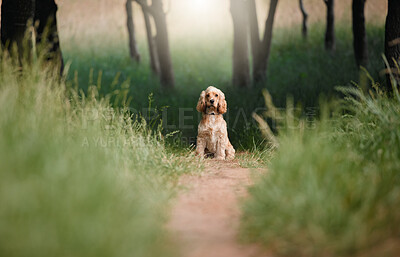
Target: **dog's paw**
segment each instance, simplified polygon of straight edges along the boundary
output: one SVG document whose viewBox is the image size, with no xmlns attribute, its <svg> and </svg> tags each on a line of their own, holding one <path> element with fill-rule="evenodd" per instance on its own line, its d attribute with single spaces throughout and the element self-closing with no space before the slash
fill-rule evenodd
<svg viewBox="0 0 400 257">
<path fill-rule="evenodd" d="M 232 156 L 227 156 L 226 159 L 227 160 L 229 161 L 234 160 L 235 156 L 234 155 Z"/>
<path fill-rule="evenodd" d="M 218 160 L 225 160 L 225 157 L 223 156 L 217 156 L 213 159 Z"/>
</svg>

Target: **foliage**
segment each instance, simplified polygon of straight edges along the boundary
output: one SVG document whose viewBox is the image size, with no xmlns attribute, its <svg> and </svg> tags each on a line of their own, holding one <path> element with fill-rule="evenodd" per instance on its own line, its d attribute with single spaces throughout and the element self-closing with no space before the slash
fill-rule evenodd
<svg viewBox="0 0 400 257">
<path fill-rule="evenodd" d="M 86 95 L 60 80 L 44 63 L 38 62 L 30 67 L 26 64 L 23 69 L 11 64 L 9 59 L 2 55 L 0 67 L 0 256 L 174 256 L 173 248 L 169 247 L 168 238 L 162 229 L 167 203 L 174 191 L 175 177 L 198 163 L 191 158 L 181 158 L 166 151 L 159 133 L 150 132 L 144 121 L 136 119 L 123 109 L 119 110 L 111 108 L 109 100 L 112 96 L 98 97 L 97 86 L 91 85 Z M 118 97 L 114 90 L 114 97 L 123 100 L 123 93 Z M 116 85 L 115 90 L 122 90 Z"/>
<path fill-rule="evenodd" d="M 399 256 L 399 227 L 394 225 L 400 222 L 400 132 L 400 99 L 387 97 L 380 92 L 378 83 L 372 82 L 373 89 L 367 94 L 359 87 L 342 87 L 337 89 L 346 96 L 341 104 L 342 108 L 329 118 L 325 117 L 313 130 L 302 126 L 281 131 L 278 149 L 271 161 L 267 174 L 254 186 L 250 189 L 250 198 L 244 202 L 242 223 L 243 235 L 260 241 L 280 255 L 287 256 Z"/>
</svg>

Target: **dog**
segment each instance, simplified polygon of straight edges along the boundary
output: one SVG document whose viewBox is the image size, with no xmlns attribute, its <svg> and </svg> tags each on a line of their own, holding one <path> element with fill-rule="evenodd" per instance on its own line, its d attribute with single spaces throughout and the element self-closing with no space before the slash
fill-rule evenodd
<svg viewBox="0 0 400 257">
<path fill-rule="evenodd" d="M 202 113 L 202 119 L 198 126 L 198 134 L 197 139 L 196 154 L 203 158 L 205 154 L 212 153 L 216 160 L 232 160 L 235 156 L 235 150 L 229 141 L 226 122 L 223 118 L 223 114 L 227 112 L 227 105 L 224 93 L 220 90 L 210 85 L 206 90 L 201 92 L 196 108 L 198 112 Z"/>
</svg>

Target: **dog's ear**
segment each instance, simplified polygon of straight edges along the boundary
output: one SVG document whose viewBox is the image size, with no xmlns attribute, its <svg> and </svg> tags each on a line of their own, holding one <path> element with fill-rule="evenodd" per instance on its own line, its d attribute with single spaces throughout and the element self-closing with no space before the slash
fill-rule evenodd
<svg viewBox="0 0 400 257">
<path fill-rule="evenodd" d="M 223 114 L 227 112 L 227 103 L 225 99 L 225 96 L 223 92 L 220 92 L 220 98 L 218 102 L 217 110 L 219 114 Z"/>
<path fill-rule="evenodd" d="M 202 113 L 206 111 L 205 95 L 205 91 L 202 91 L 199 98 L 196 109 L 197 109 L 198 112 Z"/>
</svg>

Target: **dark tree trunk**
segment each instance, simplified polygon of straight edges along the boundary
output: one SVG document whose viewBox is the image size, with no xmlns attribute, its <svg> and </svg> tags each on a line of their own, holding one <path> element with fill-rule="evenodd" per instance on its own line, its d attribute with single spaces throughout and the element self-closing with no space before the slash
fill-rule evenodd
<svg viewBox="0 0 400 257">
<path fill-rule="evenodd" d="M 272 38 L 273 30 L 273 26 L 278 0 L 271 0 L 269 10 L 268 17 L 265 23 L 264 35 L 262 40 L 260 44 L 260 47 L 258 51 L 258 55 L 253 57 L 255 60 L 253 70 L 254 78 L 254 82 L 257 83 L 266 79 L 266 75 L 270 53 Z"/>
<path fill-rule="evenodd" d="M 1 41 L 4 46 L 11 51 L 12 45 L 16 44 L 18 51 L 19 58 L 21 58 L 25 55 L 29 58 L 31 46 L 24 47 L 24 38 L 27 31 L 28 25 L 28 21 L 33 19 L 35 6 L 34 0 L 3 0 L 1 8 Z"/>
<path fill-rule="evenodd" d="M 168 88 L 173 88 L 175 83 L 174 78 L 169 44 L 168 31 L 166 19 L 166 15 L 163 10 L 162 0 L 153 0 L 152 6 L 154 9 L 153 16 L 157 32 L 155 37 L 157 53 L 158 53 L 158 58 L 160 66 L 160 80 L 163 87 Z"/>
<path fill-rule="evenodd" d="M 329 51 L 333 51 L 335 48 L 335 35 L 334 16 L 334 0 L 324 0 L 325 3 L 327 8 L 327 20 L 326 24 L 325 43 L 325 49 Z"/>
<path fill-rule="evenodd" d="M 230 0 L 231 7 L 230 7 L 233 23 L 234 32 L 233 53 L 233 85 L 236 86 L 245 88 L 250 87 L 250 71 L 249 67 L 248 46 L 248 36 L 247 25 L 248 23 L 246 15 L 243 15 L 243 11 L 246 7 L 245 1 L 241 0 Z"/>
<path fill-rule="evenodd" d="M 352 13 L 353 35 L 353 40 L 354 38 L 353 44 L 356 63 L 358 67 L 363 66 L 365 67 L 368 63 L 368 56 L 367 39 L 366 35 L 365 22 L 364 9 L 366 0 L 353 0 L 352 7 Z"/>
<path fill-rule="evenodd" d="M 302 35 L 304 39 L 306 39 L 308 34 L 308 25 L 307 27 L 308 14 L 305 9 L 304 7 L 303 0 L 299 0 L 299 5 L 302 15 L 303 18 L 302 23 Z"/>
<path fill-rule="evenodd" d="M 126 2 L 127 22 L 127 26 L 129 38 L 130 57 L 137 62 L 140 62 L 140 54 L 138 50 L 136 38 L 135 34 L 135 30 L 133 16 L 132 11 L 133 13 L 132 4 L 132 0 L 127 0 Z"/>
<path fill-rule="evenodd" d="M 391 69 L 394 76 L 399 82 L 400 75 L 397 66 L 399 62 L 400 58 L 400 0 L 388 0 L 388 10 L 385 27 L 385 54 L 390 66 L 388 69 Z M 392 92 L 392 87 L 390 82 L 390 78 L 388 75 L 387 90 L 388 92 Z"/>
<path fill-rule="evenodd" d="M 159 68 L 160 74 L 160 81 L 163 88 L 169 89 L 174 88 L 175 81 L 173 72 L 172 63 L 169 44 L 168 32 L 166 18 L 166 14 L 163 9 L 162 0 L 153 0 L 151 6 L 147 5 L 147 0 L 134 0 L 142 7 L 145 18 L 146 27 L 147 31 L 147 35 L 149 43 L 149 49 L 151 58 L 154 62 L 156 57 L 158 59 Z M 154 20 L 155 25 L 156 29 L 155 44 L 155 51 L 150 50 L 154 47 L 151 46 L 152 42 L 151 27 L 149 17 L 145 14 L 151 14 Z M 155 61 L 152 66 L 153 71 L 156 70 Z"/>
<path fill-rule="evenodd" d="M 160 77 L 161 85 L 165 88 L 173 88 L 175 83 L 170 52 L 168 33 L 166 18 L 166 15 L 163 9 L 162 0 L 153 0 L 152 6 L 153 10 L 153 16 L 157 32 L 155 39 L 156 43 L 156 47 L 158 55 L 158 58 L 160 66 Z"/>
<path fill-rule="evenodd" d="M 158 76 L 160 74 L 160 70 L 159 65 L 157 53 L 154 39 L 152 33 L 152 28 L 149 14 L 147 10 L 142 6 L 142 9 L 145 23 L 147 39 L 148 43 L 148 47 L 150 59 L 150 67 L 153 73 Z"/>
<path fill-rule="evenodd" d="M 63 67 L 63 62 L 60 47 L 57 26 L 56 11 L 57 13 L 57 6 L 53 0 L 3 0 L 1 11 L 1 41 L 9 50 L 12 44 L 16 43 L 18 50 L 19 59 L 24 58 L 30 60 L 32 48 L 31 41 L 29 38 L 24 39 L 24 38 L 28 31 L 28 22 L 33 20 L 36 30 L 36 43 L 40 54 L 44 54 L 46 59 L 53 62 L 62 73 Z"/>
<path fill-rule="evenodd" d="M 257 14 L 256 5 L 255 0 L 248 0 L 247 2 L 248 18 L 250 34 L 251 50 L 252 56 L 253 78 L 257 77 L 255 73 L 256 69 L 255 68 L 257 64 L 257 60 L 261 46 L 261 44 L 259 32 L 259 28 Z"/>
<path fill-rule="evenodd" d="M 46 55 L 46 59 L 53 62 L 60 71 L 62 73 L 64 66 L 59 40 L 57 25 L 57 19 L 56 15 L 57 11 L 57 6 L 54 0 L 36 0 L 35 12 L 34 16 L 36 28 L 36 40 L 37 44 L 45 47 L 44 52 L 41 52 Z"/>
</svg>

